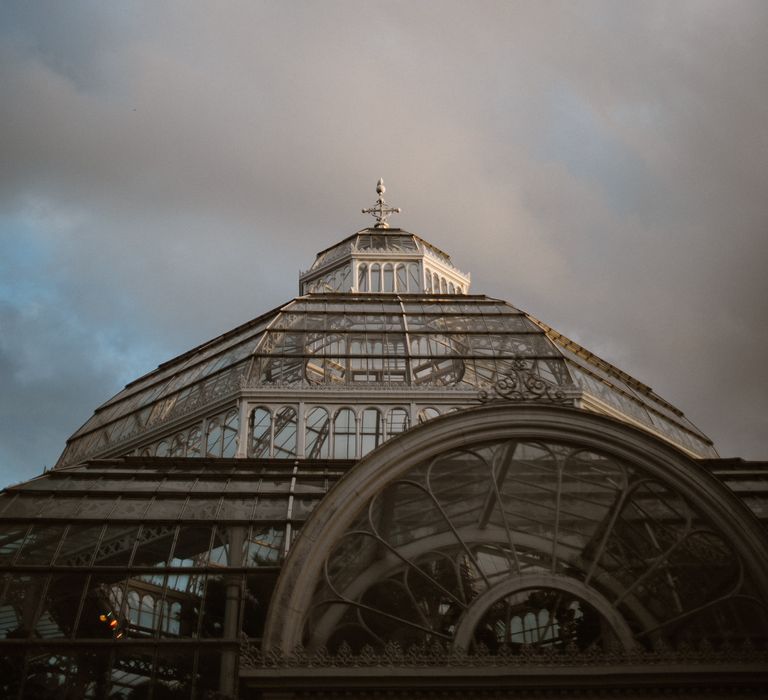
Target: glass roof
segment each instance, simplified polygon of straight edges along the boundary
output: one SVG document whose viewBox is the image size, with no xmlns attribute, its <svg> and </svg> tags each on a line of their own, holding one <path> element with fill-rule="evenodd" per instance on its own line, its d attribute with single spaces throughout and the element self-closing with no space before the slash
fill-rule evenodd
<svg viewBox="0 0 768 700">
<path fill-rule="evenodd" d="M 346 239 L 318 253 L 310 269 L 315 270 L 343 257 L 349 253 L 361 251 L 415 253 L 426 252 L 449 266 L 453 266 L 450 255 L 412 233 L 396 228 L 386 229 L 368 228 L 357 232 Z"/>
<path fill-rule="evenodd" d="M 598 408 L 647 429 L 699 456 L 717 456 L 709 441 L 681 413 L 646 386 L 506 302 L 479 295 L 311 294 L 294 300 L 163 365 L 132 383 L 98 409 L 92 418 L 73 435 L 57 467 L 97 455 L 116 456 L 122 444 L 172 419 L 203 412 L 229 395 L 236 398 L 243 389 L 271 388 L 302 394 L 306 400 L 316 389 L 327 388 L 365 392 L 354 401 L 371 402 L 371 395 L 392 388 L 417 395 L 424 390 L 462 391 L 466 405 L 475 404 L 477 391 L 510 374 L 518 361 L 524 360 L 532 373 L 553 384 L 571 388 L 575 384 Z"/>
</svg>

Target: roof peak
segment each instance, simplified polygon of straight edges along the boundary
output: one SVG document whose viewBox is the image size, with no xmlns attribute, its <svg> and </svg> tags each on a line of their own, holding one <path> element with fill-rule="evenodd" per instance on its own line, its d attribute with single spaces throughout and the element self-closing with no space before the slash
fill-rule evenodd
<svg viewBox="0 0 768 700">
<path fill-rule="evenodd" d="M 391 208 L 385 201 L 383 196 L 386 189 L 383 178 L 379 178 L 376 188 L 378 198 L 375 204 L 371 207 L 361 209 L 362 213 L 366 214 L 370 214 L 376 218 L 376 223 L 374 228 L 381 229 L 385 229 L 389 228 L 388 219 L 391 214 L 397 213 L 401 213 L 401 208 Z"/>
</svg>

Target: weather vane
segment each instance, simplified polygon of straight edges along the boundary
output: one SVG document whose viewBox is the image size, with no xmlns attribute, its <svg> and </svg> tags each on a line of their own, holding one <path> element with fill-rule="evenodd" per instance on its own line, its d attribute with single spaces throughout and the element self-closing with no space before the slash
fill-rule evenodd
<svg viewBox="0 0 768 700">
<path fill-rule="evenodd" d="M 376 219 L 375 228 L 390 228 L 387 220 L 390 215 L 396 213 L 400 213 L 402 209 L 389 207 L 384 200 L 383 196 L 386 189 L 384 185 L 383 178 L 379 178 L 376 188 L 378 196 L 377 202 L 373 207 L 362 209 L 362 213 L 373 215 Z"/>
</svg>

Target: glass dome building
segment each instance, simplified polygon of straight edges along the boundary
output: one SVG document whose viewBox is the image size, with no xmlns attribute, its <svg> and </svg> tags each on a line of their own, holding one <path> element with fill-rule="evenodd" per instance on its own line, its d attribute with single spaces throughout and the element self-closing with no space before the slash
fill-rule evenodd
<svg viewBox="0 0 768 700">
<path fill-rule="evenodd" d="M 53 470 L 0 494 L 0 696 L 12 698 L 207 698 L 334 697 L 354 690 L 357 696 L 421 697 L 438 690 L 458 699 L 498 688 L 499 697 L 522 697 L 533 690 L 581 697 L 604 687 L 607 667 L 618 694 L 643 686 L 651 692 L 750 692 L 768 681 L 762 645 L 768 636 L 768 471 L 765 464 L 720 459 L 710 439 L 653 390 L 510 303 L 471 293 L 471 281 L 440 248 L 386 222 L 391 213 L 379 182 L 375 224 L 322 251 L 299 279 L 299 297 L 168 362 L 126 386 L 72 435 Z"/>
</svg>

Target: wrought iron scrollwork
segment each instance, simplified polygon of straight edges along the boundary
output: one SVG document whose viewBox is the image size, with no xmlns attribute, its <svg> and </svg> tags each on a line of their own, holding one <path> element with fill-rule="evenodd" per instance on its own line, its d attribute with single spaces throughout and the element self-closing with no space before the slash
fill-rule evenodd
<svg viewBox="0 0 768 700">
<path fill-rule="evenodd" d="M 500 379 L 488 389 L 483 389 L 478 392 L 478 398 L 482 403 L 498 400 L 505 400 L 518 402 L 539 401 L 546 401 L 565 405 L 572 404 L 573 400 L 566 389 L 575 389 L 574 385 L 563 387 L 553 382 L 543 378 L 534 371 L 533 361 L 520 358 L 512 360 L 512 371 Z"/>
</svg>

